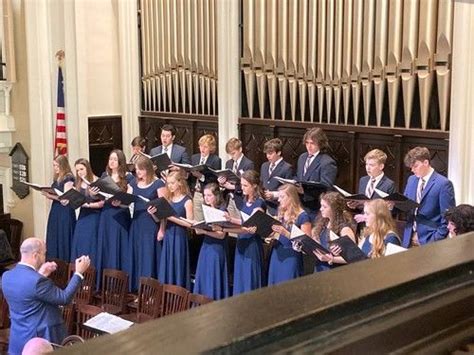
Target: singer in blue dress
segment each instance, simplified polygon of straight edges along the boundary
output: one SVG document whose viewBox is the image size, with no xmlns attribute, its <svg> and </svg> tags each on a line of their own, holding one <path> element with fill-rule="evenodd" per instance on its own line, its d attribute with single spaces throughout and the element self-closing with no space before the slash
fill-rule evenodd
<svg viewBox="0 0 474 355">
<path fill-rule="evenodd" d="M 55 195 L 43 192 L 46 197 L 52 200 L 52 206 L 48 217 L 46 239 L 47 254 L 46 256 L 47 260 L 57 258 L 69 262 L 70 258 L 72 238 L 74 231 L 76 220 L 75 211 L 67 205 L 67 201 L 59 201 Z M 51 187 L 63 192 L 66 192 L 74 186 L 74 177 L 71 171 L 67 157 L 60 155 L 53 160 L 54 180 Z"/>
<path fill-rule="evenodd" d="M 301 252 L 293 250 L 290 239 L 291 231 L 291 226 L 294 225 L 300 229 L 307 235 L 311 236 L 311 223 L 309 215 L 304 210 L 301 204 L 297 189 L 294 185 L 287 184 L 280 187 L 278 191 L 278 200 L 279 204 L 278 211 L 278 217 L 282 224 L 281 226 L 277 225 L 273 226 L 273 229 L 277 238 L 274 243 L 270 259 L 269 273 L 268 278 L 268 285 L 273 285 L 299 277 L 303 274 L 303 261 Z"/>
<path fill-rule="evenodd" d="M 139 284 L 139 280 L 140 276 L 157 278 L 161 254 L 161 246 L 157 239 L 157 234 L 159 226 L 147 211 L 147 205 L 144 199 L 139 199 L 134 205 L 134 211 L 129 236 L 130 243 L 129 252 L 130 250 L 129 261 L 130 287 L 130 291 L 137 291 Z M 136 179 L 130 183 L 130 193 L 141 196 L 151 201 L 162 195 L 165 188 L 164 182 L 156 177 L 154 172 L 153 165 L 150 159 L 144 156 L 139 156 L 135 163 L 135 167 Z"/>
<path fill-rule="evenodd" d="M 167 181 L 166 185 L 168 190 L 169 202 L 175 211 L 177 216 L 170 217 L 164 222 L 160 223 L 160 229 L 158 235 L 158 240 L 163 240 L 162 251 L 159 270 L 159 281 L 165 284 L 174 284 L 186 288 L 190 291 L 190 272 L 189 257 L 188 234 L 187 228 L 192 225 L 177 217 L 183 217 L 192 222 L 193 216 L 193 205 L 190 196 L 187 181 L 183 173 L 179 171 L 173 171 L 167 177 Z"/>
<path fill-rule="evenodd" d="M 257 234 L 245 232 L 238 234 L 238 240 L 237 238 L 234 265 L 233 296 L 246 292 L 262 287 L 264 285 L 263 272 L 263 248 L 261 239 Z M 249 216 L 257 210 L 266 211 L 266 206 L 264 200 L 259 195 L 259 178 L 258 173 L 252 170 L 247 170 L 241 176 L 241 185 L 244 198 L 241 211 Z M 242 219 L 231 218 L 230 221 L 237 224 L 242 224 Z"/>
<path fill-rule="evenodd" d="M 203 243 L 200 250 L 196 272 L 195 283 L 193 293 L 204 295 L 212 299 L 217 300 L 229 297 L 227 269 L 227 242 L 224 232 L 210 232 L 197 229 L 196 234 L 204 234 Z M 223 201 L 219 186 L 215 183 L 211 183 L 206 185 L 203 191 L 203 196 L 205 204 L 214 208 L 222 209 Z"/>
<path fill-rule="evenodd" d="M 124 270 L 126 271 L 132 269 L 129 265 L 129 240 L 128 236 L 131 220 L 130 209 L 119 206 L 121 201 L 107 200 L 104 205 L 102 212 L 100 216 L 98 234 L 98 254 L 97 259 L 98 269 L 97 287 L 100 288 L 101 278 L 101 271 L 106 268 Z M 127 172 L 126 159 L 124 153 L 120 150 L 114 150 L 110 153 L 108 164 L 102 177 L 110 176 L 123 191 L 127 191 L 129 183 L 133 182 L 133 176 Z"/>
<path fill-rule="evenodd" d="M 71 254 L 71 262 L 73 262 L 79 257 L 87 254 L 90 258 L 92 266 L 97 267 L 97 236 L 99 225 L 100 213 L 104 203 L 95 196 L 91 196 L 88 190 L 88 185 L 83 181 L 84 177 L 89 183 L 98 179 L 93 173 L 89 162 L 85 159 L 79 159 L 75 162 L 76 178 L 75 188 L 86 197 L 86 202 L 81 206 L 79 216 L 75 228 L 73 238 L 73 244 Z"/>
<path fill-rule="evenodd" d="M 316 239 L 322 246 L 328 250 L 330 249 L 329 243 L 331 239 L 331 231 L 338 236 L 347 236 L 356 242 L 355 232 L 356 226 L 350 214 L 347 209 L 346 201 L 342 195 L 336 192 L 328 192 L 321 195 L 320 199 L 321 205 L 320 209 L 321 215 L 317 221 L 314 229 L 312 237 Z M 315 266 L 315 272 L 319 272 L 329 270 L 341 264 L 346 264 L 345 260 L 340 256 L 331 253 L 325 254 L 318 251 L 313 251 L 318 260 Z"/>
<path fill-rule="evenodd" d="M 399 237 L 394 231 L 396 230 L 395 223 L 387 203 L 381 199 L 375 199 L 365 203 L 364 208 L 364 219 L 366 224 L 366 228 L 364 231 L 364 236 L 359 244 L 360 247 L 365 254 L 370 258 L 377 258 L 384 255 L 387 243 L 391 243 L 397 245 L 401 244 Z"/>
</svg>

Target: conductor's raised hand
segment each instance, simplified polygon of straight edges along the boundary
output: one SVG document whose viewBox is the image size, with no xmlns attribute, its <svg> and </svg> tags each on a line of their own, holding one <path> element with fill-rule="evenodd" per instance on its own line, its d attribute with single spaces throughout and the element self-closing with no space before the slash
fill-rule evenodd
<svg viewBox="0 0 474 355">
<path fill-rule="evenodd" d="M 89 256 L 84 256 L 84 255 L 76 259 L 75 264 L 75 268 L 76 272 L 81 273 L 79 274 L 84 274 L 90 266 L 90 260 Z"/>
<path fill-rule="evenodd" d="M 54 262 L 46 262 L 44 263 L 43 263 L 38 271 L 38 273 L 39 273 L 45 277 L 49 277 L 49 275 L 57 269 L 57 264 Z"/>
</svg>

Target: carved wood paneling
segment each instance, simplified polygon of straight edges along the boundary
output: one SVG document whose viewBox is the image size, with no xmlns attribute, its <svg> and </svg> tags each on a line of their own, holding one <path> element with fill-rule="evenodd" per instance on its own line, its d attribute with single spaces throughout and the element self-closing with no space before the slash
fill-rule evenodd
<svg viewBox="0 0 474 355">
<path fill-rule="evenodd" d="M 88 120 L 89 155 L 89 159 L 94 172 L 99 175 L 103 172 L 107 162 L 110 151 L 114 149 L 123 149 L 122 134 L 122 125 L 121 116 L 108 116 L 106 117 L 89 117 Z M 129 152 L 125 152 L 126 156 Z"/>
</svg>

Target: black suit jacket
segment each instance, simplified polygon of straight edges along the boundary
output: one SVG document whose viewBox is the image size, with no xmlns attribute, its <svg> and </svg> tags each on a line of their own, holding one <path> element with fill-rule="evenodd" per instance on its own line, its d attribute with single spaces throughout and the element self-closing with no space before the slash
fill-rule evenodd
<svg viewBox="0 0 474 355">
<path fill-rule="evenodd" d="M 271 175 L 269 175 L 269 168 L 270 164 L 268 161 L 263 163 L 261 167 L 260 175 L 260 179 L 263 189 L 271 191 L 276 191 L 281 184 L 275 177 L 279 177 L 287 179 L 292 179 L 293 175 L 293 171 L 291 165 L 285 161 L 283 159 L 274 169 Z M 275 213 L 279 203 L 275 200 L 270 201 L 266 200 L 268 210 L 271 214 Z"/>
<path fill-rule="evenodd" d="M 173 143 L 171 152 L 171 156 L 170 160 L 175 163 L 188 164 L 190 164 L 190 161 L 188 153 L 186 151 L 185 147 L 181 146 L 177 144 Z M 150 154 L 152 156 L 160 154 L 163 152 L 162 147 L 163 149 L 162 145 L 159 146 L 151 149 Z"/>
<path fill-rule="evenodd" d="M 381 191 L 385 192 L 389 194 L 395 192 L 395 186 L 394 182 L 385 175 L 381 178 L 381 179 L 376 186 L 377 189 Z M 361 194 L 365 194 L 365 192 L 370 181 L 370 177 L 368 175 L 361 177 L 359 181 L 359 188 L 358 193 Z M 373 199 L 382 198 L 375 191 L 372 195 L 371 199 Z"/>
<path fill-rule="evenodd" d="M 215 170 L 220 170 L 222 162 L 220 157 L 214 154 L 210 154 L 206 161 L 205 165 Z M 213 174 L 208 173 L 204 172 L 204 181 L 201 181 L 201 186 L 202 188 L 209 183 L 217 182 L 217 177 Z M 191 165 L 195 166 L 199 165 L 201 157 L 200 152 L 191 156 Z M 196 179 L 191 173 L 189 176 L 189 184 L 191 189 L 194 190 L 196 183 Z"/>
</svg>

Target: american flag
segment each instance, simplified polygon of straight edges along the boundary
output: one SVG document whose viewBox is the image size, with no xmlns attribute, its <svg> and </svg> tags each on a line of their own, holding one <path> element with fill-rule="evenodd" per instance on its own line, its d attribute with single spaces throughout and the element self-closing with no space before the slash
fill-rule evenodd
<svg viewBox="0 0 474 355">
<path fill-rule="evenodd" d="M 63 77 L 62 70 L 60 66 L 58 66 L 58 74 L 57 97 L 57 102 L 56 123 L 55 138 L 54 155 L 67 155 L 67 143 L 66 124 L 66 120 L 64 100 Z"/>
</svg>

